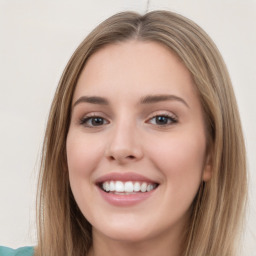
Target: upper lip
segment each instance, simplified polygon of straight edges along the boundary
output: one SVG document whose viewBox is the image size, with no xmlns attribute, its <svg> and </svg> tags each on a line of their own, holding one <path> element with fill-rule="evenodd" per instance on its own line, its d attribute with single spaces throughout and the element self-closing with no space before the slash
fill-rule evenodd
<svg viewBox="0 0 256 256">
<path fill-rule="evenodd" d="M 157 183 L 157 182 L 142 175 L 136 173 L 128 172 L 121 173 L 119 172 L 113 172 L 102 176 L 97 179 L 96 179 L 95 183 L 97 184 L 102 183 L 106 181 L 124 181 L 122 182 L 129 181 L 138 181 L 152 183 Z"/>
</svg>

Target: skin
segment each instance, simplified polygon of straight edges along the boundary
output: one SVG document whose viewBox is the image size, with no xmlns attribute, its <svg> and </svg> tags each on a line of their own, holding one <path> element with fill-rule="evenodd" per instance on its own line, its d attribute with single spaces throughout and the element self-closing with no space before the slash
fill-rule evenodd
<svg viewBox="0 0 256 256">
<path fill-rule="evenodd" d="M 100 256 L 116 255 L 121 256 L 131 255 L 170 256 L 179 255 L 180 251 L 183 231 L 187 223 L 192 203 L 202 180 L 207 181 L 211 178 L 211 168 L 206 151 L 206 136 L 202 109 L 190 73 L 177 56 L 164 46 L 154 42 L 142 42 L 133 40 L 106 46 L 92 55 L 87 62 L 79 78 L 74 95 L 71 121 L 66 144 L 70 183 L 75 199 L 83 214 L 92 225 L 93 229 L 93 246 L 89 255 Z M 114 206 L 105 201 L 100 194 L 95 182 L 99 177 L 112 172 L 131 172 L 143 175 L 159 184 L 157 188 L 147 200 L 131 206 Z M 171 99 L 142 104 L 141 99 L 149 95 L 175 95 Z M 97 96 L 107 98 L 108 104 L 89 103 L 81 100 L 83 96 Z M 90 119 L 85 123 L 80 123 L 84 118 L 93 115 L 103 118 L 99 125 L 95 126 L 95 119 Z M 159 123 L 154 116 L 167 116 L 166 123 Z"/>
</svg>

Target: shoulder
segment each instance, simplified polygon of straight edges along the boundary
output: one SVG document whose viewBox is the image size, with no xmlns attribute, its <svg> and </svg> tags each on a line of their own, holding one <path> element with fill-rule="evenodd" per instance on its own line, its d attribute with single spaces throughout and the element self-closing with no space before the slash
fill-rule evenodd
<svg viewBox="0 0 256 256">
<path fill-rule="evenodd" d="M 17 249 L 13 249 L 6 247 L 0 246 L 0 256 L 33 256 L 34 252 L 34 248 L 32 247 L 22 247 Z"/>
</svg>

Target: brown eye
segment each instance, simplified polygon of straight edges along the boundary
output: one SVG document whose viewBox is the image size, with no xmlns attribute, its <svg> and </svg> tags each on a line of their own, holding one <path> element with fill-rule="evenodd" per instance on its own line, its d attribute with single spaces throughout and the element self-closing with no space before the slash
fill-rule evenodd
<svg viewBox="0 0 256 256">
<path fill-rule="evenodd" d="M 88 127 L 95 127 L 104 125 L 108 123 L 104 118 L 96 116 L 92 116 L 94 117 L 86 117 L 81 120 L 80 124 L 84 125 Z"/>
<path fill-rule="evenodd" d="M 165 124 L 163 125 L 168 124 L 168 122 L 168 120 L 169 122 L 168 117 L 162 116 L 157 116 L 156 118 L 155 116 L 156 122 L 156 124 L 162 125 Z"/>
<path fill-rule="evenodd" d="M 165 115 L 158 115 L 151 118 L 149 122 L 152 124 L 155 124 L 160 126 L 169 125 L 176 123 L 177 123 L 177 119 L 171 116 Z"/>
</svg>

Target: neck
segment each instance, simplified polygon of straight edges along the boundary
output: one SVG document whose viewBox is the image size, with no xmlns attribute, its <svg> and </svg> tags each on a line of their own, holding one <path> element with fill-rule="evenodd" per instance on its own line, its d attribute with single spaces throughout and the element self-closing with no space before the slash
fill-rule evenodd
<svg viewBox="0 0 256 256">
<path fill-rule="evenodd" d="M 178 236 L 176 232 L 161 235 L 156 238 L 150 238 L 146 240 L 133 242 L 135 241 L 125 241 L 115 240 L 108 237 L 96 231 L 93 231 L 93 245 L 89 254 L 89 256 L 131 256 L 129 255 L 138 256 L 160 256 L 158 255 L 165 256 L 181 256 L 181 246 L 182 244 L 181 233 Z"/>
</svg>

